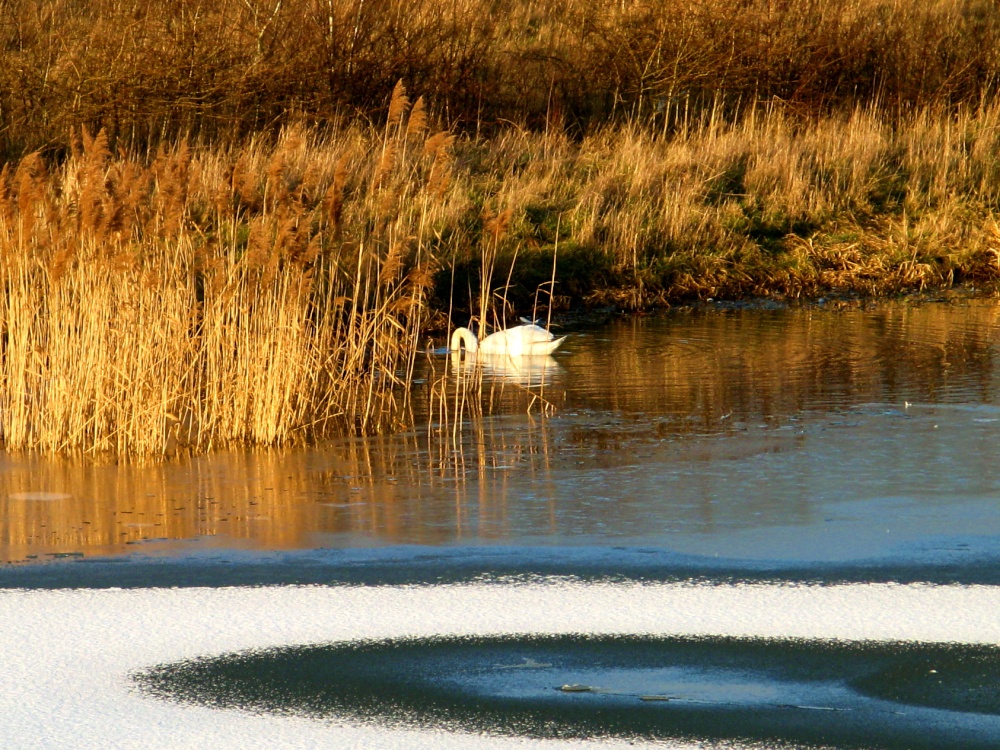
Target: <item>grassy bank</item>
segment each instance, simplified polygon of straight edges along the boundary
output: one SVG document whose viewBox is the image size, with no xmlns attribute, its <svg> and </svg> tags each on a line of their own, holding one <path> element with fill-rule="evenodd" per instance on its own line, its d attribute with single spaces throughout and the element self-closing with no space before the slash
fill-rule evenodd
<svg viewBox="0 0 1000 750">
<path fill-rule="evenodd" d="M 564 305 L 575 301 L 610 302 L 629 308 L 693 297 L 739 297 L 751 295 L 814 296 L 831 293 L 886 294 L 964 282 L 987 283 L 998 278 L 1000 169 L 994 155 L 1000 145 L 1000 107 L 992 106 L 954 113 L 929 108 L 893 121 L 870 111 L 802 120 L 777 107 L 752 113 L 734 125 L 705 118 L 681 133 L 666 138 L 637 127 L 607 128 L 577 143 L 564 138 L 511 134 L 490 143 L 482 168 L 483 175 L 504 174 L 496 190 L 516 218 L 508 237 L 510 256 L 519 249 L 513 279 L 523 282 L 521 305 L 547 273 L 558 250 L 560 274 L 556 291 Z"/>
</svg>

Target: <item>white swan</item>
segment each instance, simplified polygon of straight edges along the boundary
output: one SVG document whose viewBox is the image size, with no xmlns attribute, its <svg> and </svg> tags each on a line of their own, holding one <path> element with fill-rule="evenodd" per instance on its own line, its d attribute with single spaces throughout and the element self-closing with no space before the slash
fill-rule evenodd
<svg viewBox="0 0 1000 750">
<path fill-rule="evenodd" d="M 463 345 L 467 353 L 481 353 L 489 355 L 524 356 L 535 356 L 551 354 L 562 344 L 566 336 L 556 339 L 552 333 L 537 325 L 527 324 L 499 331 L 486 337 L 480 342 L 472 331 L 463 327 L 456 328 L 451 337 L 450 351 L 460 351 Z"/>
</svg>

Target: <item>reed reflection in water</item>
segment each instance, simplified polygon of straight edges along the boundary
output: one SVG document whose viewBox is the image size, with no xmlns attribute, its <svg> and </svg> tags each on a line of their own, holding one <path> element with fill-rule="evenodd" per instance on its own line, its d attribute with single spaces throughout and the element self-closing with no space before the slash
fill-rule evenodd
<svg viewBox="0 0 1000 750">
<path fill-rule="evenodd" d="M 996 357 L 1000 308 L 990 300 L 954 304 L 884 304 L 870 310 L 784 309 L 686 313 L 625 320 L 574 334 L 556 357 L 525 365 L 427 357 L 412 395 L 415 428 L 399 434 L 347 439 L 306 449 L 223 453 L 153 465 L 102 465 L 65 459 L 5 456 L 0 466 L 0 555 L 4 561 L 63 553 L 110 554 L 138 548 L 148 553 L 215 544 L 275 549 L 404 543 L 652 543 L 698 552 L 776 549 L 778 531 L 793 527 L 804 545 L 820 539 L 859 538 L 890 509 L 910 527 L 894 526 L 893 539 L 936 529 L 1000 533 L 1000 520 L 982 501 L 1000 492 Z"/>
</svg>

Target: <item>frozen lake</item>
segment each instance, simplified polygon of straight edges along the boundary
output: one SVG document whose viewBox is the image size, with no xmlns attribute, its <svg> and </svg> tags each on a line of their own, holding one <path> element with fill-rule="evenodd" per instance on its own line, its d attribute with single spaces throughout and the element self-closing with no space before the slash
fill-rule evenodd
<svg viewBox="0 0 1000 750">
<path fill-rule="evenodd" d="M 600 742 L 735 746 L 990 747 L 1000 743 L 994 710 L 980 699 L 984 685 L 1000 681 L 993 650 L 1000 642 L 994 614 L 1000 601 L 1000 367 L 1000 307 L 990 300 L 885 304 L 866 309 L 740 308 L 678 312 L 575 330 L 555 358 L 527 363 L 483 362 L 481 391 L 477 372 L 438 354 L 425 357 L 410 401 L 415 429 L 285 451 L 234 451 L 146 466 L 5 455 L 0 463 L 0 592 L 6 705 L 0 706 L 0 745 L 15 747 L 202 747 L 206 737 L 218 747 L 509 747 L 555 742 L 576 746 L 599 734 L 593 713 L 549 735 L 517 711 L 561 711 L 569 704 L 623 712 Z M 452 696 L 481 696 L 495 720 L 490 731 L 462 712 L 448 717 L 373 709 L 364 717 L 334 700 L 323 708 L 254 699 L 250 693 L 150 696 L 133 678 L 152 668 L 210 656 L 225 670 L 237 651 L 254 650 L 249 674 L 264 675 L 277 653 L 315 666 L 358 638 L 378 642 L 395 655 L 399 639 L 422 639 L 407 652 L 414 680 L 453 687 Z M 446 680 L 439 662 L 420 660 L 445 637 L 546 636 L 715 637 L 713 651 L 677 650 L 679 641 L 663 641 L 645 662 L 625 648 L 619 660 L 585 669 L 586 638 L 531 656 L 532 640 L 502 644 L 463 640 L 453 664 L 478 678 Z M 838 672 L 836 665 L 865 661 L 849 648 L 814 679 L 779 668 L 799 647 L 818 654 L 829 641 L 883 644 L 883 672 Z M 906 644 L 920 644 L 940 664 L 978 665 L 915 704 L 916 675 Z M 566 660 L 563 672 L 538 672 L 530 690 L 506 672 L 483 672 L 510 645 L 508 665 Z M 734 672 L 727 664 L 731 637 L 752 638 L 754 657 Z M 710 732 L 694 704 L 730 717 Z M 872 683 L 889 674 L 880 693 L 844 688 Z M 574 693 L 555 690 L 565 681 L 600 689 Z M 975 645 L 976 653 L 937 650 L 943 644 Z M 868 709 L 886 722 L 853 721 Z M 618 694 L 643 703 L 614 704 Z"/>
</svg>

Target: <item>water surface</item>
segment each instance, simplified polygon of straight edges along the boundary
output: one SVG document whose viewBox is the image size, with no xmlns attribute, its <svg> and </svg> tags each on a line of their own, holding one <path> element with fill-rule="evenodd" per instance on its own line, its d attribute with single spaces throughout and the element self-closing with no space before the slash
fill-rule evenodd
<svg viewBox="0 0 1000 750">
<path fill-rule="evenodd" d="M 170 555 L 208 547 L 265 550 L 376 547 L 401 544 L 541 547 L 609 545 L 642 546 L 711 558 L 835 561 L 871 558 L 902 550 L 943 551 L 958 557 L 1000 533 L 1000 404 L 997 369 L 999 305 L 986 299 L 944 304 L 887 303 L 868 309 L 785 308 L 685 311 L 654 317 L 615 320 L 601 327 L 576 330 L 555 357 L 532 363 L 484 362 L 479 370 L 438 355 L 426 355 L 410 400 L 415 428 L 395 434 L 327 442 L 315 447 L 283 451 L 234 451 L 146 466 L 7 455 L 0 458 L 0 559 L 16 561 L 135 552 Z"/>
</svg>

